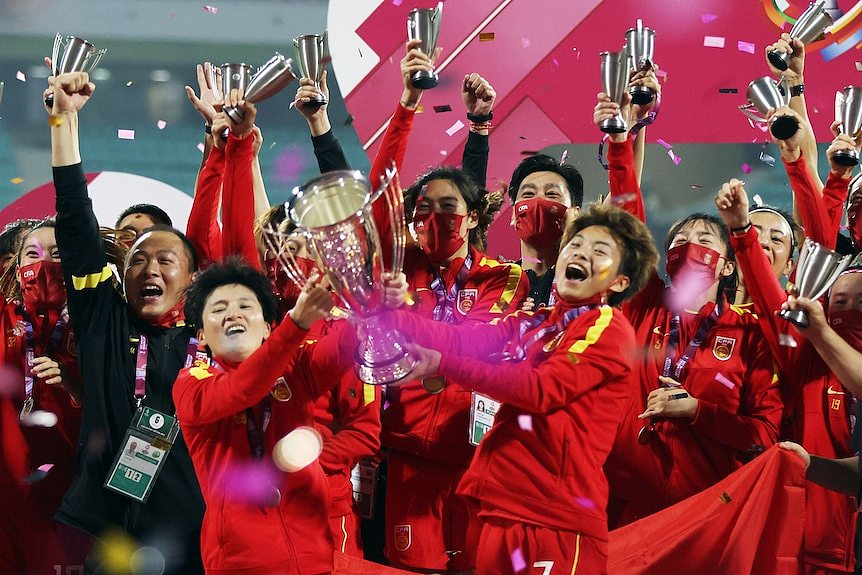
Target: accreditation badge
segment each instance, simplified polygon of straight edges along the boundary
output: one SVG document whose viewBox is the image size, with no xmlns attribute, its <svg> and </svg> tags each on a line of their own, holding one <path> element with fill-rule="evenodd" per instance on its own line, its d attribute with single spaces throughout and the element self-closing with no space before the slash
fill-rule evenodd
<svg viewBox="0 0 862 575">
<path fill-rule="evenodd" d="M 468 438 L 471 445 L 478 446 L 484 437 L 494 424 L 495 416 L 500 407 L 500 403 L 487 396 L 473 392 L 471 401 L 470 420 L 468 434 Z"/>
<path fill-rule="evenodd" d="M 161 471 L 179 432 L 179 425 L 176 418 L 148 407 L 144 407 L 137 410 L 105 482 L 105 487 L 142 503 L 146 502 Z"/>
<path fill-rule="evenodd" d="M 353 499 L 362 517 L 366 519 L 374 519 L 375 515 L 375 505 L 377 488 L 379 461 L 373 457 L 361 459 L 352 469 L 350 478 L 352 483 L 353 495 Z"/>
</svg>

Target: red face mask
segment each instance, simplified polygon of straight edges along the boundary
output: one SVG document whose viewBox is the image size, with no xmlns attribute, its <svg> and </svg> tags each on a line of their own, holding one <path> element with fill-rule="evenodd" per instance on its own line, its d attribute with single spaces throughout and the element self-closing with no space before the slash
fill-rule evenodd
<svg viewBox="0 0 862 575">
<path fill-rule="evenodd" d="M 286 303 L 288 307 L 292 307 L 298 298 L 300 293 L 300 289 L 289 277 L 276 258 L 273 257 L 266 260 L 265 264 L 267 277 L 269 278 L 272 291 Z M 305 278 L 311 277 L 315 273 L 322 275 L 315 261 L 307 258 L 294 256 L 294 260 Z"/>
<path fill-rule="evenodd" d="M 563 229 L 567 210 L 564 205 L 541 197 L 537 197 L 517 202 L 514 206 L 515 214 L 515 227 L 518 237 L 527 244 L 536 248 L 544 248 L 552 246 L 560 241 L 563 234 Z"/>
<path fill-rule="evenodd" d="M 849 232 L 854 248 L 858 251 L 862 250 L 862 216 L 862 202 L 858 201 L 852 204 L 851 204 L 847 211 L 847 216 Z"/>
<path fill-rule="evenodd" d="M 22 300 L 27 311 L 33 313 L 51 310 L 61 310 L 66 303 L 67 297 L 61 263 L 41 260 L 32 264 L 19 267 L 17 271 L 19 281 L 21 285 Z"/>
<path fill-rule="evenodd" d="M 705 289 L 714 283 L 715 277 L 721 254 L 711 249 L 692 242 L 688 242 L 670 249 L 667 254 L 666 270 L 677 292 L 678 304 L 683 307 L 687 307 L 687 303 L 701 295 Z"/>
<path fill-rule="evenodd" d="M 414 216 L 414 226 L 421 249 L 426 253 L 431 261 L 437 263 L 446 261 L 464 245 L 467 240 L 459 235 L 460 229 L 465 216 L 458 214 L 432 212 L 423 216 Z"/>
<path fill-rule="evenodd" d="M 828 322 L 838 335 L 858 351 L 862 351 L 862 311 L 855 309 L 849 309 L 829 313 Z"/>
</svg>

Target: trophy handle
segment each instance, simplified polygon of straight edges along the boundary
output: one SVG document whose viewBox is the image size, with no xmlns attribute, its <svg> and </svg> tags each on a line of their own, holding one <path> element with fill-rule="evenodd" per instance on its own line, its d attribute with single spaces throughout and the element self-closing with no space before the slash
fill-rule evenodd
<svg viewBox="0 0 862 575">
<path fill-rule="evenodd" d="M 383 194 L 387 204 L 389 216 L 389 221 L 393 236 L 393 254 L 390 272 L 394 275 L 400 274 L 403 270 L 407 228 L 404 206 L 403 191 L 401 187 L 399 174 L 394 163 L 391 167 L 386 169 L 384 174 L 381 178 L 381 188 L 375 195 Z"/>
<path fill-rule="evenodd" d="M 845 101 L 845 97 L 842 91 L 836 91 L 834 108 L 835 118 L 835 122 L 843 122 L 843 117 Z"/>
<path fill-rule="evenodd" d="M 749 103 L 738 107 L 742 113 L 750 119 L 757 123 L 765 123 L 767 120 L 758 114 L 753 111 L 751 111 L 756 109 L 753 104 Z"/>
<path fill-rule="evenodd" d="M 432 18 L 434 20 L 442 19 L 443 3 L 441 0 L 437 5 L 434 11 Z"/>
<path fill-rule="evenodd" d="M 55 77 L 59 75 L 59 52 L 63 42 L 62 43 L 63 37 L 59 32 L 55 37 L 52 52 L 52 72 Z"/>
<path fill-rule="evenodd" d="M 97 51 L 92 61 L 88 66 L 88 73 L 92 72 L 98 65 L 100 61 L 104 55 L 107 51 L 107 49 L 103 49 L 98 51 Z"/>
<path fill-rule="evenodd" d="M 299 48 L 299 37 L 294 37 L 293 39 L 293 43 L 295 47 L 295 48 Z"/>
<path fill-rule="evenodd" d="M 271 223 L 264 229 L 263 238 L 267 247 L 275 253 L 276 259 L 290 280 L 301 289 L 309 279 L 303 273 L 290 252 L 286 247 L 282 232 L 278 231 Z"/>
</svg>

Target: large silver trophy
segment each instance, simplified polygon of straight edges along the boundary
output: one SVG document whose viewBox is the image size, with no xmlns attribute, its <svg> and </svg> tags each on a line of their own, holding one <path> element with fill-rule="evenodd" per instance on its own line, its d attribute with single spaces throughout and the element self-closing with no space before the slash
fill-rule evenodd
<svg viewBox="0 0 862 575">
<path fill-rule="evenodd" d="M 56 77 L 63 73 L 84 72 L 92 72 L 108 49 L 97 50 L 93 44 L 82 38 L 74 36 L 64 36 L 58 33 L 55 38 L 52 53 L 52 75 Z M 45 99 L 46 106 L 53 107 L 53 94 L 49 94 Z"/>
<path fill-rule="evenodd" d="M 409 40 L 421 40 L 420 50 L 429 57 L 433 56 L 437 47 L 442 16 L 443 3 L 441 0 L 434 9 L 414 9 L 409 12 L 407 24 Z M 428 89 L 435 88 L 438 84 L 438 75 L 433 71 L 417 71 L 411 79 L 412 85 L 419 89 Z"/>
<path fill-rule="evenodd" d="M 364 327 L 365 339 L 359 343 L 356 356 L 356 372 L 361 381 L 375 385 L 389 384 L 407 378 L 416 362 L 407 352 L 403 335 L 382 324 L 384 307 L 383 286 L 384 265 L 380 237 L 372 216 L 373 201 L 387 201 L 392 235 L 393 250 L 390 274 L 397 274 L 402 271 L 407 230 L 402 191 L 396 170 L 388 170 L 380 189 L 374 192 L 366 178 L 358 171 L 332 171 L 294 189 L 293 196 L 287 207 L 290 218 L 304 234 L 314 252 L 320 269 L 324 270 L 335 293 L 351 317 L 358 318 Z M 294 277 L 299 270 L 292 269 Z"/>
<path fill-rule="evenodd" d="M 856 86 L 848 86 L 841 92 L 836 92 L 835 109 L 835 120 L 841 123 L 839 129 L 840 133 L 848 135 L 855 140 L 862 132 L 862 87 Z M 840 150 L 834 154 L 833 158 L 836 163 L 847 166 L 856 166 L 859 162 L 859 155 L 856 149 L 850 150 Z"/>
<path fill-rule="evenodd" d="M 628 53 L 624 50 L 619 52 L 601 52 L 601 70 L 603 90 L 612 101 L 622 106 L 628 80 Z M 600 127 L 601 131 L 608 133 L 621 133 L 626 131 L 628 127 L 625 119 L 620 112 L 612 118 L 607 119 L 601 122 Z"/>
<path fill-rule="evenodd" d="M 827 28 L 833 24 L 832 18 L 826 10 L 826 0 L 816 0 L 801 14 L 789 32 L 790 38 L 799 40 L 805 45 L 822 38 Z M 779 51 L 771 51 L 768 55 L 769 62 L 776 68 L 782 71 L 787 70 L 791 53 Z"/>
<path fill-rule="evenodd" d="M 655 30 L 643 27 L 642 20 L 638 19 L 636 27 L 629 29 L 626 33 L 626 49 L 629 59 L 629 69 L 634 72 L 646 71 L 652 69 L 654 65 Z M 632 86 L 629 90 L 633 104 L 640 105 L 650 104 L 655 95 L 652 89 L 646 86 Z"/>
<path fill-rule="evenodd" d="M 807 238 L 800 251 L 796 275 L 795 291 L 798 296 L 816 300 L 823 296 L 851 262 L 852 256 L 848 255 L 843 256 L 835 251 L 830 250 Z M 808 314 L 803 310 L 782 310 L 778 313 L 782 318 L 802 328 L 807 328 L 809 324 Z"/>
<path fill-rule="evenodd" d="M 303 77 L 314 81 L 317 97 L 304 105 L 314 107 L 319 107 L 325 105 L 327 101 L 320 89 L 320 79 L 325 66 L 328 51 L 327 42 L 327 32 L 322 35 L 315 34 L 299 36 L 293 39 L 300 71 Z"/>
<path fill-rule="evenodd" d="M 788 105 L 791 97 L 787 79 L 783 77 L 780 82 L 776 82 L 771 78 L 767 76 L 755 80 L 750 83 L 747 90 L 747 96 L 749 103 L 738 108 L 755 123 L 768 123 L 771 133 L 778 139 L 785 140 L 793 136 L 799 128 L 799 122 L 792 116 L 779 116 L 775 115 L 770 119 L 765 118 L 770 110 L 774 110 Z"/>
<path fill-rule="evenodd" d="M 231 84 L 231 88 L 244 89 L 244 98 L 247 102 L 258 103 L 272 97 L 291 83 L 296 78 L 291 69 L 292 59 L 287 59 L 282 55 L 277 53 L 256 71 L 253 76 L 247 77 L 246 84 L 240 84 L 242 75 L 247 74 L 250 69 L 247 65 L 238 65 L 242 68 L 235 72 L 239 77 L 236 85 Z M 243 114 L 239 109 L 225 106 L 224 111 L 231 120 L 237 123 L 243 120 Z M 226 97 L 229 93 L 228 84 L 228 71 L 224 67 L 231 66 L 226 64 L 223 68 L 223 80 L 225 89 L 224 93 Z"/>
</svg>

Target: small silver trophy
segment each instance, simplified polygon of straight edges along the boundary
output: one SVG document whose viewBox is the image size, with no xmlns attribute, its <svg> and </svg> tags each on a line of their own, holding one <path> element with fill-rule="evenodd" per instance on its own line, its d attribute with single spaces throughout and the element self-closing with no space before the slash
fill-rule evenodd
<svg viewBox="0 0 862 575">
<path fill-rule="evenodd" d="M 835 120 L 841 123 L 839 129 L 840 133 L 848 135 L 855 140 L 862 132 L 862 87 L 856 86 L 848 86 L 841 92 L 836 92 L 835 109 Z M 836 163 L 847 166 L 856 166 L 859 162 L 859 155 L 856 149 L 850 150 L 840 150 L 835 153 L 833 158 Z"/>
<path fill-rule="evenodd" d="M 834 251 L 830 250 L 807 238 L 800 251 L 796 275 L 795 291 L 798 296 L 814 300 L 821 298 L 849 265 L 853 255 L 843 256 Z M 801 328 L 807 328 L 809 324 L 808 314 L 803 310 L 780 310 L 779 316 Z"/>
<path fill-rule="evenodd" d="M 629 59 L 629 70 L 634 72 L 649 71 L 654 65 L 654 59 L 655 31 L 643 26 L 642 20 L 638 19 L 636 27 L 629 29 L 626 33 L 626 49 Z M 640 105 L 650 104 L 655 94 L 651 88 L 644 86 L 632 86 L 629 90 L 633 104 Z"/>
<path fill-rule="evenodd" d="M 603 90 L 612 101 L 622 106 L 628 80 L 628 55 L 625 49 L 619 52 L 601 52 L 601 69 Z M 601 131 L 608 133 L 624 133 L 628 127 L 626 121 L 619 112 L 615 117 L 604 120 L 600 125 Z"/>
<path fill-rule="evenodd" d="M 805 45 L 822 38 L 827 28 L 833 24 L 832 18 L 826 10 L 826 0 L 816 0 L 801 14 L 789 32 L 790 38 L 799 40 Z M 782 71 L 787 70 L 791 53 L 779 51 L 771 51 L 768 55 L 769 62 L 776 68 Z"/>
<path fill-rule="evenodd" d="M 292 59 L 287 59 L 282 55 L 277 53 L 254 73 L 248 80 L 245 86 L 236 85 L 232 88 L 244 88 L 244 100 L 253 103 L 261 102 L 275 95 L 292 82 L 296 78 L 291 69 Z M 237 123 L 243 120 L 243 114 L 239 109 L 225 106 L 224 111 L 231 120 Z M 230 93 L 225 79 L 225 97 Z M 227 72 L 223 67 L 223 75 Z"/>
<path fill-rule="evenodd" d="M 407 229 L 403 203 L 403 195 L 396 170 L 388 170 L 381 186 L 375 193 L 361 172 L 347 170 L 329 172 L 293 190 L 293 196 L 286 207 L 291 219 L 305 235 L 315 255 L 320 269 L 324 270 L 335 293 L 351 317 L 359 318 L 365 330 L 365 340 L 360 342 L 356 356 L 356 370 L 360 381 L 375 385 L 389 384 L 407 378 L 416 362 L 407 352 L 403 335 L 382 323 L 384 307 L 383 286 L 384 267 L 381 241 L 372 214 L 373 201 L 386 201 L 388 205 L 393 249 L 390 273 L 396 276 L 403 268 Z M 297 268 L 291 271 L 296 276 Z"/>
<path fill-rule="evenodd" d="M 747 96 L 749 103 L 738 108 L 753 121 L 759 123 L 768 123 L 772 134 L 778 139 L 785 140 L 793 136 L 799 128 L 799 122 L 792 116 L 774 116 L 768 121 L 766 117 L 770 110 L 777 109 L 788 105 L 790 101 L 790 92 L 786 77 L 779 82 L 775 82 L 771 77 L 766 76 L 755 80 L 750 83 L 747 90 Z"/>
<path fill-rule="evenodd" d="M 108 49 L 97 50 L 93 44 L 82 38 L 74 36 L 64 36 L 58 33 L 55 38 L 52 51 L 52 74 L 55 78 L 63 73 L 84 72 L 92 72 Z M 45 104 L 48 108 L 53 107 L 53 93 L 45 97 Z"/>
<path fill-rule="evenodd" d="M 297 59 L 302 76 L 314 81 L 317 97 L 304 105 L 312 107 L 319 107 L 325 105 L 327 101 L 320 89 L 320 79 L 325 66 L 328 51 L 327 40 L 327 32 L 321 35 L 305 35 L 294 38 L 293 42 L 296 49 Z"/>
<path fill-rule="evenodd" d="M 421 40 L 420 50 L 429 57 L 433 56 L 437 47 L 442 15 L 443 3 L 441 0 L 434 9 L 414 9 L 409 12 L 407 23 L 409 40 Z M 435 88 L 438 84 L 438 75 L 433 71 L 417 71 L 411 79 L 412 85 L 418 89 L 428 89 Z"/>
</svg>

